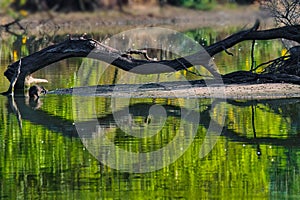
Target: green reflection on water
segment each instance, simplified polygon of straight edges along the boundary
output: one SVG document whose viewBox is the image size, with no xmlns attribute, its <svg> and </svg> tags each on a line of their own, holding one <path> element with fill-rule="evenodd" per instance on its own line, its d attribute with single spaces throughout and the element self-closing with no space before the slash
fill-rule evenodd
<svg viewBox="0 0 300 200">
<path fill-rule="evenodd" d="M 174 163 L 158 171 L 143 174 L 127 173 L 121 172 L 102 165 L 90 154 L 76 135 L 70 136 L 65 135 L 69 126 L 68 122 L 72 124 L 72 107 L 66 103 L 61 107 L 56 107 L 58 102 L 70 102 L 70 97 L 66 96 L 50 97 L 42 98 L 43 104 L 38 111 L 31 108 L 31 112 L 20 109 L 23 116 L 23 129 L 21 133 L 15 116 L 7 110 L 7 97 L 0 97 L 2 107 L 1 118 L 1 151 L 0 155 L 1 165 L 1 197 L 9 199 L 22 198 L 118 198 L 132 198 L 137 199 L 144 198 L 146 194 L 148 199 L 159 198 L 227 198 L 268 198 L 273 195 L 278 196 L 298 193 L 299 162 L 297 158 L 299 149 L 287 140 L 299 140 L 297 136 L 293 136 L 299 125 L 291 124 L 293 113 L 287 116 L 282 115 L 287 109 L 292 110 L 299 106 L 299 103 L 284 105 L 279 114 L 269 108 L 277 104 L 261 102 L 256 104 L 255 121 L 256 139 L 254 139 L 251 123 L 251 112 L 245 104 L 238 105 L 222 102 L 209 112 L 212 119 L 218 122 L 220 107 L 226 107 L 227 124 L 228 130 L 220 138 L 210 154 L 201 160 L 198 156 L 203 140 L 206 135 L 208 114 L 205 109 L 210 106 L 210 100 L 199 100 L 203 108 L 199 110 L 201 117 L 197 134 L 192 144 L 184 154 Z M 174 133 L 174 123 L 179 119 L 175 116 L 169 118 L 169 124 L 157 139 L 137 143 L 135 139 L 131 139 L 126 136 L 109 119 L 109 110 L 99 114 L 102 120 L 101 124 L 109 129 L 109 136 L 117 144 L 132 149 L 139 147 L 136 151 L 152 150 L 151 148 L 164 146 L 166 142 L 171 141 Z M 54 121 L 58 117 L 67 121 L 59 125 L 61 129 L 47 129 L 47 123 L 51 126 L 59 126 Z M 100 107 L 106 104 L 109 99 L 98 97 L 97 101 Z M 46 116 L 47 113 L 50 117 L 47 121 L 38 123 L 37 118 Z M 161 99 L 161 104 L 177 106 L 167 98 L 164 104 Z M 265 124 L 258 123 L 262 120 L 271 121 L 267 130 Z M 138 120 L 143 117 L 137 114 L 134 118 Z M 153 99 L 144 99 L 147 105 Z M 91 105 L 88 100 L 85 104 L 88 109 Z M 284 185 L 288 179 L 288 186 Z M 16 100 L 20 106 L 20 100 Z M 133 106 L 138 104 L 132 102 Z M 256 111 L 261 108 L 261 112 Z"/>
<path fill-rule="evenodd" d="M 183 155 L 177 161 L 166 167 L 157 171 L 142 174 L 121 172 L 103 165 L 89 153 L 74 130 L 74 107 L 71 95 L 48 95 L 41 98 L 37 109 L 32 106 L 26 98 L 16 98 L 15 101 L 20 111 L 22 119 L 22 131 L 20 131 L 16 115 L 12 112 L 9 99 L 5 97 L 0 97 L 0 172 L 0 199 L 99 199 L 103 198 L 114 199 L 207 199 L 211 198 L 226 199 L 242 199 L 246 198 L 261 199 L 277 198 L 278 199 L 299 198 L 299 141 L 299 100 L 245 101 L 231 101 L 218 103 L 214 108 L 210 108 L 212 99 L 198 99 L 200 107 L 193 111 L 200 114 L 200 120 L 196 137 L 191 145 Z M 150 151 L 162 147 L 173 140 L 179 120 L 178 115 L 168 116 L 166 125 L 159 134 L 150 139 L 141 140 L 130 137 L 117 127 L 111 115 L 111 99 L 102 97 L 91 98 L 81 97 L 88 99 L 83 102 L 86 123 L 95 115 L 101 120 L 101 124 L 108 132 L 107 137 L 117 145 L 127 150 L 140 151 Z M 36 77 L 47 78 L 51 84 L 45 86 L 49 89 L 72 87 L 76 79 L 76 72 L 80 66 L 82 59 L 70 59 L 36 73 Z M 230 50 L 237 56 L 233 58 L 222 53 L 214 58 L 222 73 L 238 69 L 249 70 L 249 61 L 250 43 L 243 43 Z M 145 126 L 146 115 L 140 113 L 141 106 L 157 104 L 167 106 L 174 110 L 180 105 L 180 101 L 176 99 L 160 98 L 148 98 L 146 99 L 132 99 L 130 103 L 135 123 Z M 210 154 L 202 159 L 198 157 L 210 120 L 214 120 L 217 125 L 221 123 L 221 115 L 226 115 L 225 128 Z M 7 65 L 15 59 L 13 53 L 15 38 L 11 37 L 7 42 L 2 41 L 1 49 L 0 88 L 2 92 L 7 89 L 8 83 L 2 75 Z M 277 56 L 281 53 L 281 43 L 258 42 L 255 55 L 257 60 L 261 62 Z M 198 38 L 209 38 L 207 44 L 213 42 L 226 33 L 216 33 L 209 29 L 208 31 L 198 31 Z M 99 80 L 100 84 L 112 84 L 116 75 L 121 77 L 121 70 L 117 74 L 115 68 L 104 72 L 106 79 Z M 18 55 L 23 56 L 33 51 L 29 48 L 24 50 L 24 45 Z M 125 107 L 120 105 L 117 110 L 121 110 Z M 92 106 L 95 100 L 97 106 Z M 200 37 L 199 32 L 204 35 Z M 184 130 L 189 131 L 188 127 Z"/>
</svg>

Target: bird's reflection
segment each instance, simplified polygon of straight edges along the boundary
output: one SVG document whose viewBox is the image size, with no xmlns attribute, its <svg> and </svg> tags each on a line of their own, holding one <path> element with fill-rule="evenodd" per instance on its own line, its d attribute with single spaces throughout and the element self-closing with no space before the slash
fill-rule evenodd
<svg viewBox="0 0 300 200">
<path fill-rule="evenodd" d="M 42 105 L 43 104 L 41 99 L 40 97 L 41 95 L 45 95 L 47 92 L 47 90 L 42 86 L 36 85 L 34 85 L 30 87 L 28 92 L 29 100 L 29 105 L 31 108 L 35 110 L 40 108 Z"/>
</svg>

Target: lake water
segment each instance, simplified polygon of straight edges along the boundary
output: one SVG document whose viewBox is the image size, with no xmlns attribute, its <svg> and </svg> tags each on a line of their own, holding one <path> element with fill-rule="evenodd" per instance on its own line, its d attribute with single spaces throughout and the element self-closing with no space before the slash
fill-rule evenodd
<svg viewBox="0 0 300 200">
<path fill-rule="evenodd" d="M 300 188 L 299 132 L 300 128 L 300 99 L 249 100 L 169 98 L 135 98 L 78 96 L 49 94 L 40 98 L 39 102 L 30 102 L 28 98 L 20 97 L 10 98 L 0 95 L 0 199 L 300 199 Z M 9 64 L 47 45 L 47 39 L 37 37 L 10 36 L 1 40 L 0 53 L 0 91 L 4 91 L 10 86 L 3 74 Z M 78 74 L 83 62 L 90 62 L 79 58 L 72 58 L 54 64 L 35 73 L 35 77 L 48 79 L 49 83 L 43 85 L 49 90 L 74 87 L 78 78 Z M 249 70 L 251 65 L 250 54 L 252 42 L 244 42 L 228 50 L 236 56 L 231 57 L 222 52 L 213 58 L 222 74 L 237 70 Z M 216 31 L 211 28 L 202 28 L 184 33 L 205 46 L 237 30 L 237 28 Z M 263 62 L 281 55 L 284 50 L 278 41 L 256 42 L 255 58 L 257 63 Z M 111 66 L 105 70 L 100 66 L 98 73 L 104 74 L 98 81 L 95 71 L 87 75 L 101 84 L 112 84 L 126 73 Z M 168 74 L 164 76 L 153 75 L 125 80 L 131 83 L 140 82 L 145 79 L 163 81 L 172 75 Z M 188 79 L 198 78 L 188 72 L 178 72 Z M 166 148 L 170 150 L 152 157 L 153 153 Z M 127 151 L 139 155 L 136 157 L 126 155 Z M 203 147 L 207 147 L 207 155 L 203 157 Z M 62 40 L 63 36 L 57 36 L 56 41 Z"/>
</svg>

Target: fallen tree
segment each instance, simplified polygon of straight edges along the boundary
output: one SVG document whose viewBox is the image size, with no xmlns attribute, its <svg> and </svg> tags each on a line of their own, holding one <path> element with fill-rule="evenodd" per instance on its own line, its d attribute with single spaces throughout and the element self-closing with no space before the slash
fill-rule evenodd
<svg viewBox="0 0 300 200">
<path fill-rule="evenodd" d="M 53 45 L 27 56 L 22 58 L 22 64 L 18 79 L 15 84 L 15 90 L 23 92 L 26 77 L 39 70 L 51 64 L 67 58 L 76 57 L 87 57 L 97 59 L 111 64 L 123 70 L 141 74 L 155 74 L 185 70 L 195 65 L 202 65 L 215 77 L 221 77 L 225 83 L 243 83 L 247 82 L 252 83 L 277 82 L 295 83 L 300 84 L 300 76 L 283 71 L 273 70 L 267 70 L 270 65 L 264 68 L 263 73 L 256 73 L 255 70 L 249 71 L 239 71 L 219 76 L 218 71 L 209 65 L 210 57 L 220 52 L 225 51 L 230 54 L 227 49 L 243 41 L 250 40 L 266 40 L 282 38 L 295 41 L 300 43 L 300 25 L 287 26 L 265 30 L 258 30 L 259 26 L 259 21 L 257 21 L 252 28 L 238 32 L 228 37 L 205 48 L 206 49 L 191 55 L 170 60 L 152 60 L 147 54 L 147 50 L 131 50 L 123 52 L 108 46 L 98 41 L 84 36 L 75 38 L 70 37 L 66 40 L 60 43 Z M 19 61 L 8 66 L 8 68 L 4 73 L 8 80 L 12 81 L 18 69 Z M 299 58 L 299 54 L 293 54 L 284 58 L 284 63 L 293 60 L 293 62 L 288 64 L 299 66 L 295 57 Z M 140 54 L 144 55 L 145 59 L 137 59 L 131 56 L 133 54 Z M 141 68 L 137 66 L 146 66 Z M 151 63 L 151 67 L 146 67 L 150 65 Z"/>
</svg>

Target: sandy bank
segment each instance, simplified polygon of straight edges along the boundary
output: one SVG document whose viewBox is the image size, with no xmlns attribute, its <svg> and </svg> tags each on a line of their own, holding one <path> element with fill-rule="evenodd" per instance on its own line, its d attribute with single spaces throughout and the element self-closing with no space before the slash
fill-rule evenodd
<svg viewBox="0 0 300 200">
<path fill-rule="evenodd" d="M 233 85 L 228 85 L 208 87 L 193 87 L 185 86 L 178 89 L 171 89 L 160 87 L 149 87 L 145 88 L 129 85 L 118 85 L 115 87 L 112 85 L 102 86 L 94 87 L 96 86 L 78 88 L 64 89 L 55 90 L 50 92 L 50 94 L 68 94 L 88 96 L 97 96 L 133 98 L 203 98 L 237 99 L 245 99 L 249 100 L 254 99 L 269 99 L 292 98 L 300 97 L 300 85 L 287 84 L 283 83 L 276 83 L 272 84 L 268 83 L 269 84 Z"/>
</svg>

